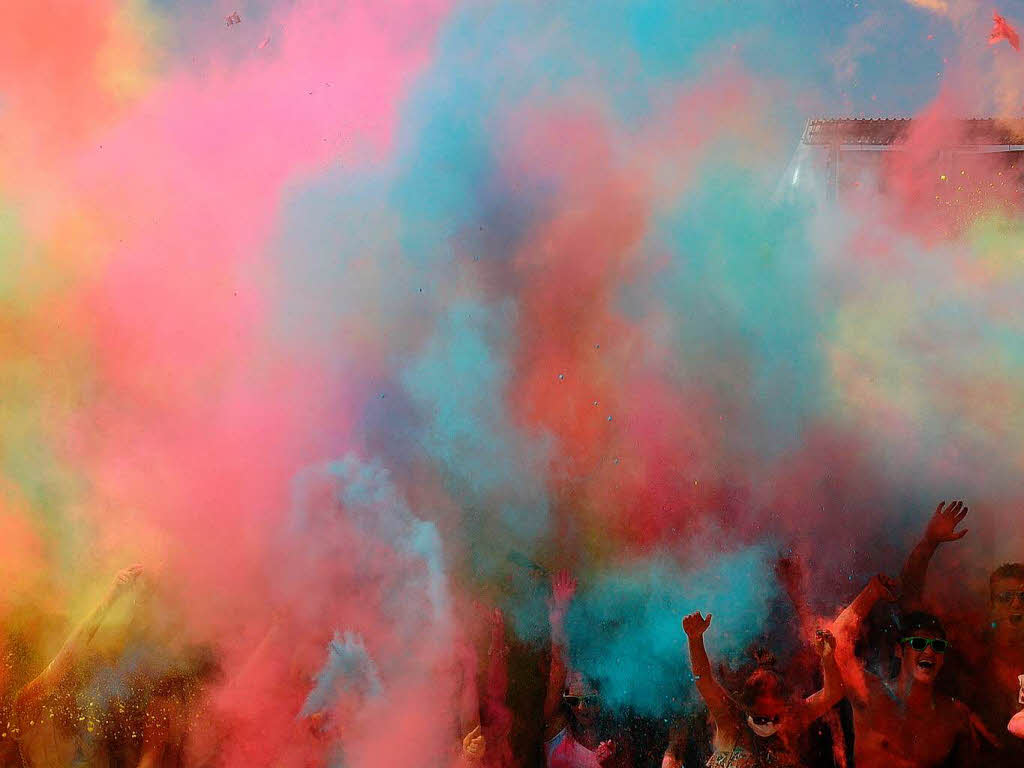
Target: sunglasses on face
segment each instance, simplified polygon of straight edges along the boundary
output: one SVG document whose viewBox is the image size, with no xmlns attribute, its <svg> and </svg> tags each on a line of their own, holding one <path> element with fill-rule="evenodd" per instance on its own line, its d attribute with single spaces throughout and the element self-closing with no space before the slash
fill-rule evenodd
<svg viewBox="0 0 1024 768">
<path fill-rule="evenodd" d="M 568 706 L 574 708 L 578 707 L 584 704 L 591 706 L 597 705 L 598 697 L 594 696 L 579 696 L 563 695 L 563 699 Z"/>
<path fill-rule="evenodd" d="M 943 639 L 913 636 L 902 638 L 901 643 L 905 645 L 909 645 L 914 651 L 923 651 L 930 645 L 936 653 L 941 654 L 945 653 L 950 644 Z"/>
<path fill-rule="evenodd" d="M 764 726 L 773 724 L 777 724 L 780 720 L 780 716 L 765 716 L 749 714 L 748 715 L 753 723 L 759 726 Z"/>
<path fill-rule="evenodd" d="M 995 598 L 998 602 L 1005 604 L 1009 604 L 1016 598 L 1022 602 L 1024 602 L 1024 591 L 1005 591 L 996 595 Z"/>
</svg>

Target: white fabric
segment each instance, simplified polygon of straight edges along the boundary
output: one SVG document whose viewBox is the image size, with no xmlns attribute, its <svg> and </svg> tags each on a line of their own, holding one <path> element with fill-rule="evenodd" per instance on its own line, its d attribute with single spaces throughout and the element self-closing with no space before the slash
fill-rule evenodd
<svg viewBox="0 0 1024 768">
<path fill-rule="evenodd" d="M 545 744 L 546 762 L 547 768 L 601 768 L 594 752 L 588 749 L 574 739 L 567 728 L 563 728 L 555 737 Z"/>
</svg>

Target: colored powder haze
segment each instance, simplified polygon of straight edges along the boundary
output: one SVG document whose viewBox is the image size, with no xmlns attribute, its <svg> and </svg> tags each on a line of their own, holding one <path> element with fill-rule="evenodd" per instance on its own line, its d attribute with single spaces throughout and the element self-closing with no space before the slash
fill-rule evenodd
<svg viewBox="0 0 1024 768">
<path fill-rule="evenodd" d="M 930 155 L 949 138 L 943 117 L 1021 114 L 1024 59 L 1006 44 L 988 46 L 992 10 L 969 1 L 788 2 L 400 0 L 217 0 L 11 0 L 0 28 L 0 610 L 4 701 L 43 667 L 119 567 L 137 561 L 147 568 L 147 604 L 112 621 L 112 666 L 91 682 L 90 697 L 109 702 L 136 669 L 166 666 L 196 645 L 212 645 L 222 666 L 207 722 L 225 765 L 435 766 L 450 743 L 459 678 L 454 649 L 478 643 L 488 609 L 502 607 L 517 647 L 541 651 L 547 641 L 544 570 L 572 569 L 582 585 L 568 623 L 576 660 L 621 711 L 666 718 L 692 702 L 678 618 L 693 609 L 714 612 L 714 652 L 738 662 L 750 643 L 789 620 L 771 564 L 783 552 L 805 556 L 813 610 L 831 612 L 875 570 L 893 571 L 938 499 L 969 498 L 973 529 L 954 558 L 940 559 L 965 601 L 991 566 L 1019 552 L 1024 452 L 1024 229 L 1015 198 L 989 194 L 951 208 L 937 205 Z M 885 168 L 887 195 L 864 194 L 840 208 L 773 196 L 810 115 L 921 115 L 908 152 Z M 1024 25 L 1024 2 L 999 8 L 1011 23 Z M 307 721 L 326 712 L 337 726 L 328 737 Z"/>
</svg>

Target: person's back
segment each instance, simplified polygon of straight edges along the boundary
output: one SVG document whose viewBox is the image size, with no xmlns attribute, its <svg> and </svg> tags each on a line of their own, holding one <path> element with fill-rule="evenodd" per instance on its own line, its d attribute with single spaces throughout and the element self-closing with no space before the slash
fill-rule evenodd
<svg viewBox="0 0 1024 768">
<path fill-rule="evenodd" d="M 15 715 L 17 719 L 19 752 L 24 768 L 68 768 L 72 766 L 87 766 L 97 768 L 109 765 L 109 758 L 99 732 L 100 725 L 79 714 L 71 691 L 65 687 L 40 698 L 19 695 L 15 702 Z"/>
<path fill-rule="evenodd" d="M 55 722 L 53 718 L 45 717 L 41 710 L 25 710 L 18 713 L 19 751 L 25 768 L 62 768 L 72 765 L 76 760 L 77 746 L 73 738 L 69 738 Z"/>
<path fill-rule="evenodd" d="M 111 606 L 136 583 L 142 566 L 132 566 L 119 572 L 102 600 L 71 633 L 55 657 L 42 672 L 23 687 L 14 698 L 14 712 L 18 731 L 19 751 L 26 768 L 68 768 L 72 766 L 88 766 L 98 768 L 109 765 L 109 756 L 100 732 L 101 724 L 78 710 L 76 698 L 81 686 L 81 674 L 86 656 L 86 650 Z"/>
</svg>

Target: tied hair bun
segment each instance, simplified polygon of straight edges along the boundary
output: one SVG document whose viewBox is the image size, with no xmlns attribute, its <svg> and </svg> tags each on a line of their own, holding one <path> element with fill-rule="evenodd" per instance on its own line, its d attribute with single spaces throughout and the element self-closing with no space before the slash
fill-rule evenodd
<svg viewBox="0 0 1024 768">
<path fill-rule="evenodd" d="M 774 669 L 777 661 L 775 655 L 765 648 L 759 647 L 752 650 L 752 655 L 758 669 L 766 669 L 770 670 Z"/>
</svg>

